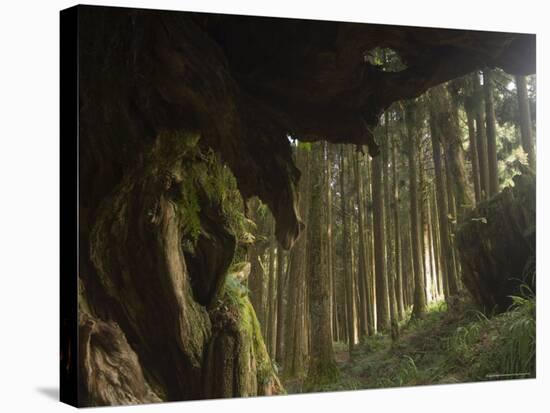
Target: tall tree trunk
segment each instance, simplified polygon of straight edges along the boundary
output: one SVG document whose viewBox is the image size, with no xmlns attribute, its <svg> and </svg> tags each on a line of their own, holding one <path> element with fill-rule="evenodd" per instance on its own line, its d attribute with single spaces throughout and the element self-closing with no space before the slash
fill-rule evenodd
<svg viewBox="0 0 550 413">
<path fill-rule="evenodd" d="M 264 310 L 264 296 L 263 292 L 264 278 L 264 269 L 260 260 L 262 255 L 265 251 L 266 245 L 262 238 L 262 230 L 265 225 L 260 221 L 261 217 L 258 216 L 257 212 L 260 202 L 256 196 L 248 201 L 249 218 L 256 223 L 255 241 L 248 249 L 248 260 L 250 264 L 250 273 L 247 279 L 249 292 L 250 300 L 256 312 L 260 325 L 266 324 Z"/>
<path fill-rule="evenodd" d="M 304 289 L 305 267 L 307 256 L 307 234 L 303 233 L 298 239 L 290 252 L 289 267 L 290 265 L 290 274 L 288 280 L 288 302 L 286 308 L 284 344 L 284 354 L 283 373 L 285 378 L 291 378 L 301 375 L 303 367 L 302 362 L 304 355 L 300 344 L 302 309 L 300 304 L 301 300 L 301 295 Z M 300 215 L 307 223 L 309 200 L 308 194 L 309 182 L 309 171 L 308 152 L 298 148 L 296 156 L 297 165 L 302 172 L 302 176 L 300 184 L 300 196 L 299 207 Z"/>
<path fill-rule="evenodd" d="M 366 251 L 364 209 L 363 177 L 362 174 L 363 170 L 360 166 L 360 153 L 355 151 L 354 168 L 356 179 L 357 208 L 358 216 L 358 248 L 359 252 L 358 257 L 359 280 L 360 298 L 361 302 L 360 309 L 360 329 L 361 337 L 374 333 L 368 330 L 373 328 L 368 322 L 367 313 L 369 306 L 369 297 L 367 285 L 368 281 L 367 276 L 367 271 L 368 265 Z"/>
<path fill-rule="evenodd" d="M 284 315 L 285 311 L 284 304 L 285 278 L 285 252 L 279 243 L 277 250 L 277 319 L 275 359 L 281 365 L 283 361 L 284 341 Z"/>
<path fill-rule="evenodd" d="M 382 189 L 382 174 L 383 160 L 380 155 L 373 158 L 372 163 L 373 206 L 374 236 L 375 269 L 376 285 L 377 319 L 378 331 L 388 331 L 390 324 L 390 313 L 389 302 L 388 281 L 386 277 L 385 237 L 384 228 L 384 203 Z"/>
<path fill-rule="evenodd" d="M 426 302 L 428 302 L 428 286 L 429 282 L 428 277 L 429 271 L 428 267 L 429 265 L 429 261 L 427 257 L 426 239 L 427 225 L 426 213 L 425 192 L 424 163 L 421 138 L 419 139 L 417 152 L 418 158 L 418 176 L 419 202 L 420 234 L 420 252 L 422 276 L 424 283 L 424 293 Z"/>
<path fill-rule="evenodd" d="M 327 249 L 326 253 L 327 263 L 327 267 L 330 276 L 331 294 L 331 329 L 333 337 L 333 341 L 338 341 L 338 330 L 337 299 L 336 301 L 337 293 L 335 266 L 333 225 L 332 198 L 332 155 L 331 144 L 325 142 L 325 174 L 326 196 L 326 214 L 327 236 Z"/>
<path fill-rule="evenodd" d="M 522 147 L 528 158 L 529 165 L 534 169 L 536 169 L 536 157 L 532 135 L 532 131 L 530 110 L 527 91 L 526 78 L 525 76 L 518 75 L 515 77 L 516 83 L 518 100 L 519 114 L 519 121 Z"/>
<path fill-rule="evenodd" d="M 460 276 L 460 272 L 458 266 L 457 260 L 458 255 L 456 249 L 454 239 L 454 234 L 455 234 L 458 221 L 458 217 L 456 205 L 455 201 L 453 179 L 451 169 L 448 164 L 447 158 L 444 153 L 443 157 L 444 161 L 445 185 L 448 203 L 449 219 L 449 230 L 452 253 L 452 262 L 455 269 L 455 273 L 457 274 L 457 283 Z"/>
<path fill-rule="evenodd" d="M 275 343 L 276 335 L 276 305 L 275 298 L 276 294 L 275 265 L 276 243 L 274 233 L 275 227 L 273 218 L 272 221 L 272 228 L 270 238 L 269 254 L 268 293 L 267 299 L 268 303 L 267 310 L 267 319 L 266 336 L 267 343 L 266 343 L 269 354 L 273 357 L 276 345 Z"/>
<path fill-rule="evenodd" d="M 354 201 L 354 197 L 348 196 L 346 200 L 348 214 L 347 214 L 349 233 L 350 271 L 352 280 L 351 285 L 353 312 L 354 318 L 352 319 L 353 335 L 353 340 L 355 344 L 359 338 L 358 323 L 358 315 L 360 306 L 359 287 L 359 281 L 357 277 L 357 259 L 355 233 L 353 224 L 353 220 L 355 208 Z M 353 166 L 352 147 L 348 145 L 347 148 L 347 158 L 346 169 L 348 185 L 348 188 L 354 188 L 353 175 Z"/>
<path fill-rule="evenodd" d="M 331 316 L 330 309 L 330 292 L 328 275 L 322 264 L 321 248 L 322 244 L 322 219 L 321 211 L 323 198 L 322 193 L 322 163 L 320 147 L 313 145 L 312 152 L 311 183 L 311 190 L 309 220 L 309 224 L 307 228 L 309 245 L 308 252 L 309 265 L 307 274 L 309 295 L 309 308 L 311 327 L 311 350 L 307 378 L 307 387 L 311 388 L 320 384 L 332 383 L 338 375 L 333 353 L 330 323 Z"/>
<path fill-rule="evenodd" d="M 364 156 L 364 170 L 365 178 L 363 187 L 365 192 L 364 207 L 366 227 L 364 229 L 366 248 L 367 268 L 366 267 L 367 281 L 367 293 L 369 298 L 367 301 L 368 305 L 367 312 L 367 316 L 370 334 L 375 334 L 377 330 L 376 317 L 376 284 L 374 272 L 374 254 L 373 231 L 372 198 L 372 183 L 371 160 L 369 156 Z"/>
<path fill-rule="evenodd" d="M 495 196 L 499 191 L 498 162 L 497 157 L 496 134 L 496 122 L 494 110 L 492 72 L 489 68 L 483 71 L 484 81 L 484 93 L 486 109 L 486 122 L 487 144 L 488 158 L 489 180 L 489 196 Z"/>
<path fill-rule="evenodd" d="M 339 170 L 340 180 L 341 217 L 343 226 L 342 241 L 343 248 L 342 263 L 344 282 L 346 294 L 346 319 L 348 343 L 348 348 L 351 355 L 354 344 L 354 326 L 353 322 L 354 318 L 353 291 L 353 277 L 349 267 L 349 232 L 347 212 L 345 165 L 344 146 L 340 145 L 340 166 Z"/>
<path fill-rule="evenodd" d="M 487 140 L 485 122 L 485 109 L 483 93 L 480 83 L 480 76 L 477 72 L 473 74 L 474 103 L 476 134 L 476 140 L 478 151 L 479 174 L 480 178 L 480 183 L 481 199 L 487 199 L 489 192 L 489 174 L 488 163 Z"/>
<path fill-rule="evenodd" d="M 399 212 L 399 206 L 400 202 L 399 195 L 397 165 L 397 158 L 396 154 L 397 140 L 395 136 L 394 136 L 391 153 L 392 175 L 392 189 L 393 201 L 391 205 L 393 215 L 394 245 L 394 253 L 396 277 L 396 293 L 398 316 L 401 321 L 404 317 L 405 311 L 403 299 L 403 284 L 402 261 L 402 253 L 401 232 Z"/>
<path fill-rule="evenodd" d="M 430 198 L 433 221 L 433 237 L 435 258 L 436 270 L 439 298 L 445 297 L 449 296 L 448 285 L 447 286 L 446 273 L 447 269 L 444 263 L 444 257 L 443 259 L 440 240 L 441 232 L 439 224 L 439 214 L 436 195 L 437 189 L 435 182 L 432 186 L 431 199 Z"/>
<path fill-rule="evenodd" d="M 482 200 L 481 193 L 481 188 L 479 164 L 478 153 L 478 146 L 475 128 L 475 106 L 472 95 L 466 97 L 464 105 L 467 119 L 469 142 L 469 146 L 472 168 L 472 179 L 474 187 L 475 200 L 476 204 Z"/>
<path fill-rule="evenodd" d="M 409 170 L 410 206 L 411 242 L 414 278 L 414 287 L 413 316 L 417 318 L 423 317 L 426 309 L 425 291 L 424 279 L 421 266 L 420 249 L 419 206 L 418 195 L 417 172 L 417 159 L 416 116 L 416 109 L 413 102 L 408 102 L 406 106 L 407 141 L 408 145 L 407 152 L 408 156 Z"/>
<path fill-rule="evenodd" d="M 449 91 L 445 90 L 441 90 L 441 113 L 439 113 L 440 129 L 440 137 L 445 143 L 445 153 L 448 166 L 449 165 L 452 178 L 456 206 L 458 210 L 458 220 L 462 221 L 465 215 L 473 206 L 473 198 L 470 187 L 468 183 L 464 165 L 464 152 L 461 140 L 458 113 L 458 103 L 457 98 L 459 86 L 456 82 L 449 83 Z"/>
<path fill-rule="evenodd" d="M 438 124 L 435 111 L 432 108 L 430 112 L 430 129 L 434 166 L 436 189 L 436 196 L 440 231 L 439 235 L 442 252 L 442 260 L 444 267 L 444 275 L 443 280 L 444 288 L 448 295 L 456 295 L 458 291 L 455 268 L 453 261 L 453 252 L 452 245 L 450 241 L 450 232 L 448 222 L 449 213 L 445 185 L 443 176 L 444 172 L 442 166 Z"/>
<path fill-rule="evenodd" d="M 389 160 L 390 156 L 391 141 L 389 131 L 389 114 L 387 110 L 384 115 L 385 137 L 382 147 L 383 174 L 384 212 L 386 247 L 386 255 L 385 259 L 387 263 L 386 271 L 386 275 L 388 287 L 388 297 L 391 334 L 392 340 L 397 340 L 399 333 L 397 307 L 395 272 L 395 266 L 392 241 L 392 214 L 390 213 L 391 205 L 390 174 L 390 164 Z"/>
<path fill-rule="evenodd" d="M 437 284 L 435 268 L 436 264 L 435 263 L 434 254 L 433 223 L 434 219 L 430 201 L 431 198 L 430 193 L 430 188 L 427 191 L 426 207 L 427 215 L 427 221 L 428 225 L 427 234 L 429 263 L 430 281 L 430 285 L 431 299 L 436 301 L 437 295 Z"/>
</svg>

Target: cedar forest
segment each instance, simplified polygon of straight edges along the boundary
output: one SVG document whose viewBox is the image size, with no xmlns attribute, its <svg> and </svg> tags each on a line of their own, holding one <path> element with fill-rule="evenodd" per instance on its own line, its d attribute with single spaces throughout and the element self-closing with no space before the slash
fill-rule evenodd
<svg viewBox="0 0 550 413">
<path fill-rule="evenodd" d="M 530 35 L 216 15 L 85 7 L 81 9 L 80 178 L 79 361 L 79 389 L 82 405 L 111 405 L 194 399 L 378 388 L 535 377 L 535 289 L 536 84 Z"/>
</svg>

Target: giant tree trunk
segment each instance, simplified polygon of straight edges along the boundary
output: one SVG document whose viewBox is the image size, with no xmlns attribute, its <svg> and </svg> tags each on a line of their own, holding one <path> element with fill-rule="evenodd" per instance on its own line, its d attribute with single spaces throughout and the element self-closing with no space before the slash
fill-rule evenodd
<svg viewBox="0 0 550 413">
<path fill-rule="evenodd" d="M 257 318 L 247 299 L 241 307 L 227 304 L 227 292 L 224 288 L 225 278 L 235 247 L 235 237 L 225 222 L 219 196 L 206 186 L 206 179 L 222 179 L 215 174 L 222 169 L 210 170 L 196 154 L 196 136 L 173 133 L 159 135 L 156 142 L 138 165 L 127 172 L 113 192 L 101 205 L 89 238 L 91 265 L 83 267 L 81 301 L 86 303 L 86 314 L 82 327 L 93 324 L 101 331 L 108 331 L 103 322 L 115 321 L 120 328 L 112 347 L 103 344 L 101 351 L 112 360 L 120 351 L 115 345 L 124 346 L 125 336 L 135 352 L 146 381 L 140 380 L 139 369 L 135 367 L 134 383 L 141 381 L 141 388 L 106 400 L 102 398 L 101 381 L 107 377 L 101 366 L 89 367 L 89 383 L 95 383 L 84 398 L 92 404 L 121 404 L 154 400 L 148 388 L 161 400 L 191 399 L 230 394 L 236 396 L 279 392 L 281 388 L 268 360 L 264 358 L 265 347 L 259 330 L 244 328 Z M 230 387 L 226 379 L 213 381 L 211 367 L 218 370 L 218 374 L 237 382 Z M 231 326 L 227 322 L 227 314 L 219 308 L 231 308 Z M 204 207 L 198 212 L 192 208 L 193 202 L 199 202 Z M 89 351 L 97 353 L 93 346 L 100 342 L 92 338 Z M 221 363 L 220 357 L 235 360 L 233 364 Z M 132 399 L 139 392 L 144 395 L 142 399 Z"/>
</svg>

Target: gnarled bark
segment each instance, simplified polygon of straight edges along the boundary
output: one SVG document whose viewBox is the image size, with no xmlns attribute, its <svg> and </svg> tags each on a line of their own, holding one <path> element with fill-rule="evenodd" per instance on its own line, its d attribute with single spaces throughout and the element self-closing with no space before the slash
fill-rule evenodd
<svg viewBox="0 0 550 413">
<path fill-rule="evenodd" d="M 81 399 L 81 404 L 87 406 L 105 406 L 123 404 L 136 404 L 160 402 L 161 398 L 153 391 L 144 376 L 138 357 L 129 344 L 123 332 L 115 322 L 105 322 L 94 318 L 81 311 L 79 323 L 79 392 Z"/>
<path fill-rule="evenodd" d="M 209 372 L 204 365 L 205 352 L 210 359 L 232 357 L 249 367 L 237 369 L 231 373 L 238 384 L 231 395 L 244 396 L 265 390 L 253 386 L 258 366 L 250 361 L 250 349 L 242 343 L 254 343 L 254 351 L 260 352 L 263 342 L 260 332 L 241 334 L 232 345 L 231 330 L 224 330 L 228 325 L 212 325 L 212 316 L 206 310 L 219 302 L 236 241 L 223 214 L 221 195 L 214 192 L 212 183 L 222 179 L 204 158 L 197 146 L 197 137 L 178 133 L 163 133 L 157 140 L 140 164 L 126 174 L 121 183 L 101 205 L 90 238 L 90 255 L 97 277 L 90 275 L 83 281 L 102 291 L 107 302 L 98 300 L 98 296 L 85 289 L 82 300 L 93 313 L 116 320 L 136 352 L 136 358 L 154 387 L 161 389 L 162 400 L 196 399 L 222 393 L 204 386 L 201 377 Z M 257 323 L 253 309 L 249 305 L 235 312 L 237 319 L 254 320 L 247 323 Z M 128 402 L 125 395 L 109 399 L 109 404 L 122 404 Z M 216 354 L 227 351 L 218 346 L 220 340 L 228 345 L 233 354 Z M 262 375 L 273 373 L 271 365 L 264 362 Z M 93 372 L 92 382 L 105 374 L 100 369 Z M 187 262 L 192 263 L 193 272 L 188 271 Z M 204 257 L 213 257 L 211 262 Z"/>
</svg>

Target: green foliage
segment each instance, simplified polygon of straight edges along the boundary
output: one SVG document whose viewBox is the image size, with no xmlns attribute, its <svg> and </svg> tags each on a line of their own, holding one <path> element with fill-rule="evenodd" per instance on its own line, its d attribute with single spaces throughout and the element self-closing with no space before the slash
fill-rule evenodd
<svg viewBox="0 0 550 413">
<path fill-rule="evenodd" d="M 248 294 L 249 290 L 240 280 L 230 273 L 226 277 L 224 287 L 224 297 L 228 300 L 230 304 L 242 310 L 245 306 L 245 300 Z"/>
<path fill-rule="evenodd" d="M 311 150 L 312 144 L 309 142 L 303 142 L 297 141 L 297 145 L 298 149 L 299 149 L 303 150 L 307 152 L 311 152 Z"/>
<path fill-rule="evenodd" d="M 386 48 L 376 47 L 365 54 L 365 59 L 371 64 L 377 67 L 381 70 L 389 72 L 398 72 L 403 70 L 407 68 L 398 53 L 394 50 L 390 48 Z"/>
<path fill-rule="evenodd" d="M 510 310 L 497 317 L 496 324 L 497 334 L 490 352 L 486 352 L 482 356 L 477 374 L 481 378 L 494 379 L 505 378 L 503 379 L 534 377 L 536 368 L 536 298 L 532 295 L 526 297 L 512 296 L 513 302 Z"/>
</svg>

